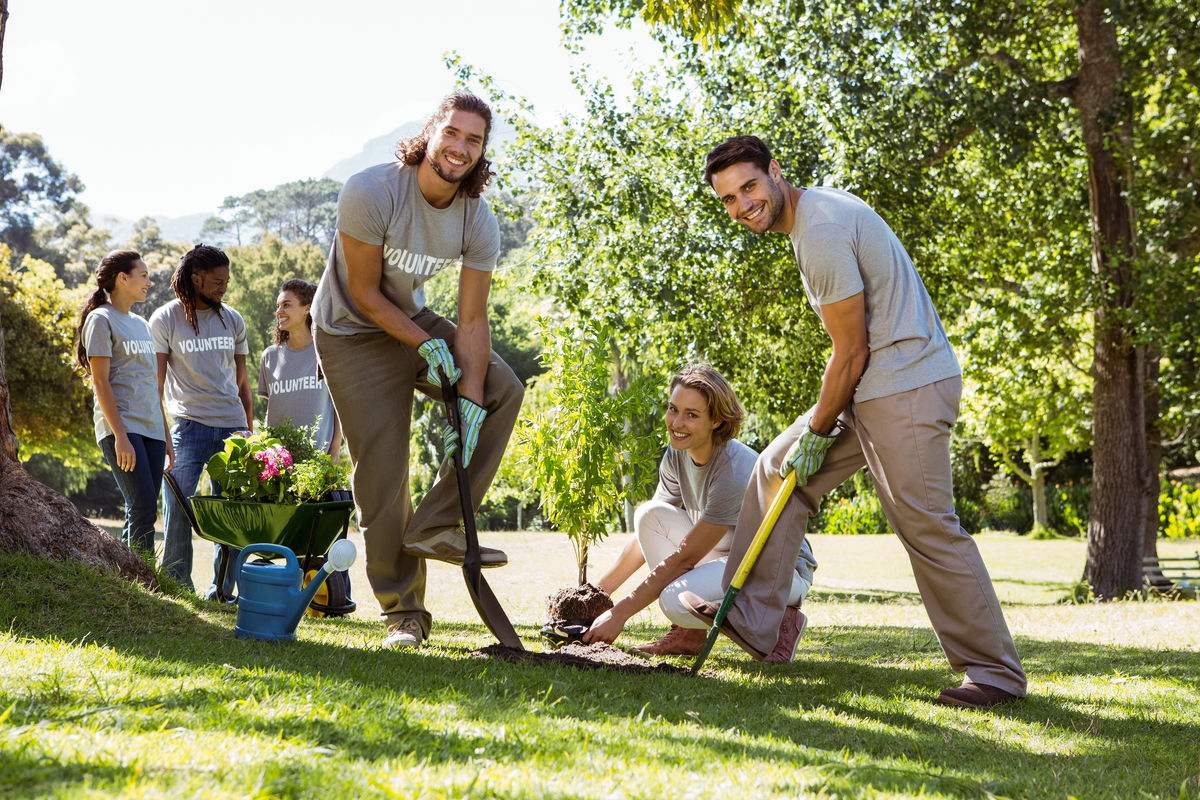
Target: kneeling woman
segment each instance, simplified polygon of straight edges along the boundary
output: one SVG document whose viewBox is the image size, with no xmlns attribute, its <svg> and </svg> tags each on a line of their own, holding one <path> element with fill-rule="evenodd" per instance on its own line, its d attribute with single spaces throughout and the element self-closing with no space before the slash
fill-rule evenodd
<svg viewBox="0 0 1200 800">
<path fill-rule="evenodd" d="M 584 642 L 612 642 L 619 636 L 627 620 L 656 599 L 673 626 L 663 638 L 637 649 L 652 655 L 691 655 L 699 652 L 707 631 L 677 598 L 686 590 L 713 602 L 723 598 L 722 578 L 741 504 L 758 454 L 735 438 L 746 415 L 730 386 L 718 372 L 705 365 L 692 365 L 673 377 L 665 419 L 670 445 L 660 462 L 658 487 L 653 499 L 639 506 L 635 515 L 636 537 L 629 542 L 616 563 L 598 584 L 610 596 L 645 562 L 651 573 L 611 610 L 597 619 L 584 637 Z M 793 576 L 789 605 L 798 606 L 810 588 L 816 563 L 805 540 Z"/>
</svg>

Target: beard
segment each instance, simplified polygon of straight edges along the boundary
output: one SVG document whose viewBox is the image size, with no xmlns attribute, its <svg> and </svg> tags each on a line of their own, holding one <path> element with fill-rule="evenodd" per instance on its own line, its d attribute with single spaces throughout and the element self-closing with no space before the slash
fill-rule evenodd
<svg viewBox="0 0 1200 800">
<path fill-rule="evenodd" d="M 207 304 L 211 309 L 219 312 L 222 306 L 222 301 L 218 299 L 214 299 L 197 290 L 197 298 Z"/>
<path fill-rule="evenodd" d="M 440 149 L 432 154 L 426 157 L 436 175 L 444 181 L 451 184 L 459 184 L 469 176 L 473 171 L 475 165 L 470 165 L 459 177 L 453 177 L 446 173 L 439 160 L 444 150 Z"/>
<path fill-rule="evenodd" d="M 768 176 L 767 182 L 768 188 L 768 196 L 766 208 L 764 209 L 767 222 L 763 232 L 773 229 L 781 217 L 784 209 L 783 194 L 777 182 Z"/>
</svg>

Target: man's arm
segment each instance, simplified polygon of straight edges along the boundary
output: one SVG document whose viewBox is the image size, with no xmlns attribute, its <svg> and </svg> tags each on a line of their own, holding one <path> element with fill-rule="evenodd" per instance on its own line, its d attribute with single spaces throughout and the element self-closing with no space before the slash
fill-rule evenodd
<svg viewBox="0 0 1200 800">
<path fill-rule="evenodd" d="M 480 406 L 485 405 L 484 386 L 491 348 L 490 327 L 487 308 L 492 272 L 464 267 L 461 271 L 458 304 L 458 327 L 454 347 L 455 362 L 464 373 L 458 386 L 460 394 Z"/>
<path fill-rule="evenodd" d="M 835 421 L 848 405 L 867 365 L 869 354 L 864 295 L 860 292 L 846 299 L 820 307 L 820 317 L 832 341 L 832 353 L 825 369 L 819 398 L 810 418 L 809 427 L 817 434 L 826 435 L 833 429 Z"/>
<path fill-rule="evenodd" d="M 401 310 L 384 295 L 380 289 L 383 266 L 383 246 L 364 243 L 343 232 L 338 232 L 347 266 L 349 295 L 356 308 L 374 324 L 399 341 L 415 349 L 430 337 Z"/>
<path fill-rule="evenodd" d="M 245 354 L 235 354 L 235 364 L 236 378 L 239 397 L 244 408 L 247 424 L 247 430 L 253 431 L 254 425 L 253 400 L 248 375 L 248 371 Z"/>
</svg>

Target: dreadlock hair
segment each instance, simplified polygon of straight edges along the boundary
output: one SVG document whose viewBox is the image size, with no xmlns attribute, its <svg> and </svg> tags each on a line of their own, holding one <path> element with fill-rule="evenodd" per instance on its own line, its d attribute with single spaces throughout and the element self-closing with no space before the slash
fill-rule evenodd
<svg viewBox="0 0 1200 800">
<path fill-rule="evenodd" d="M 428 144 L 439 124 L 453 111 L 469 112 L 480 116 L 485 122 L 483 149 L 485 154 L 492 127 L 492 111 L 485 101 L 474 95 L 463 91 L 456 91 L 445 97 L 434 112 L 426 121 L 420 133 L 413 137 L 398 142 L 395 153 L 398 160 L 409 166 L 417 166 L 425 159 Z M 478 198 L 494 174 L 490 161 L 482 154 L 474 168 L 460 182 L 458 192 L 472 198 Z"/>
<path fill-rule="evenodd" d="M 316 285 L 302 279 L 291 279 L 282 285 L 280 292 L 290 292 L 297 298 L 302 305 L 311 307 L 317 289 Z M 287 342 L 289 338 L 289 332 L 282 329 L 276 320 L 275 332 L 273 341 L 274 345 L 281 345 Z M 312 321 L 311 314 L 306 314 L 306 324 L 311 333 Z"/>
<path fill-rule="evenodd" d="M 96 287 L 89 296 L 81 309 L 76 329 L 76 359 L 86 375 L 90 374 L 91 370 L 83 337 L 83 329 L 87 318 L 93 310 L 109 303 L 108 294 L 114 290 L 118 275 L 129 273 L 141 259 L 140 253 L 130 250 L 115 250 L 108 253 L 95 269 L 94 276 Z"/>
<path fill-rule="evenodd" d="M 200 243 L 183 255 L 177 268 L 172 276 L 171 285 L 182 306 L 187 322 L 199 333 L 196 309 L 197 293 L 192 281 L 192 275 L 197 272 L 207 272 L 216 268 L 230 266 L 230 260 L 220 248 Z M 220 312 L 220 303 L 213 306 L 223 326 L 225 324 Z"/>
</svg>

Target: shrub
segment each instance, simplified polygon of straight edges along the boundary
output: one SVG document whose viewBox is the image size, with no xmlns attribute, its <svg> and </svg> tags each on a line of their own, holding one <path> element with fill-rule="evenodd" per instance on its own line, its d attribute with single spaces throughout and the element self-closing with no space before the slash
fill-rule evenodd
<svg viewBox="0 0 1200 800">
<path fill-rule="evenodd" d="M 820 513 L 813 521 L 812 529 L 816 532 L 839 535 L 882 534 L 889 532 L 889 525 L 873 486 L 861 469 L 851 480 L 843 484 L 840 491 L 828 497 Z"/>
<path fill-rule="evenodd" d="M 1167 480 L 1163 482 L 1159 502 L 1160 536 L 1167 538 L 1200 537 L 1200 484 L 1191 484 L 1181 481 Z"/>
<path fill-rule="evenodd" d="M 983 510 L 980 521 L 982 527 L 999 530 L 1011 530 L 1022 534 L 1028 532 L 1032 526 L 1032 503 L 1029 491 L 1024 485 L 1018 486 L 1002 472 L 996 472 L 985 488 Z"/>
<path fill-rule="evenodd" d="M 1087 481 L 1076 482 L 1072 481 L 1061 485 L 1047 487 L 1047 502 L 1050 529 L 1057 535 L 1073 537 L 1086 536 L 1091 500 L 1091 483 Z"/>
</svg>

